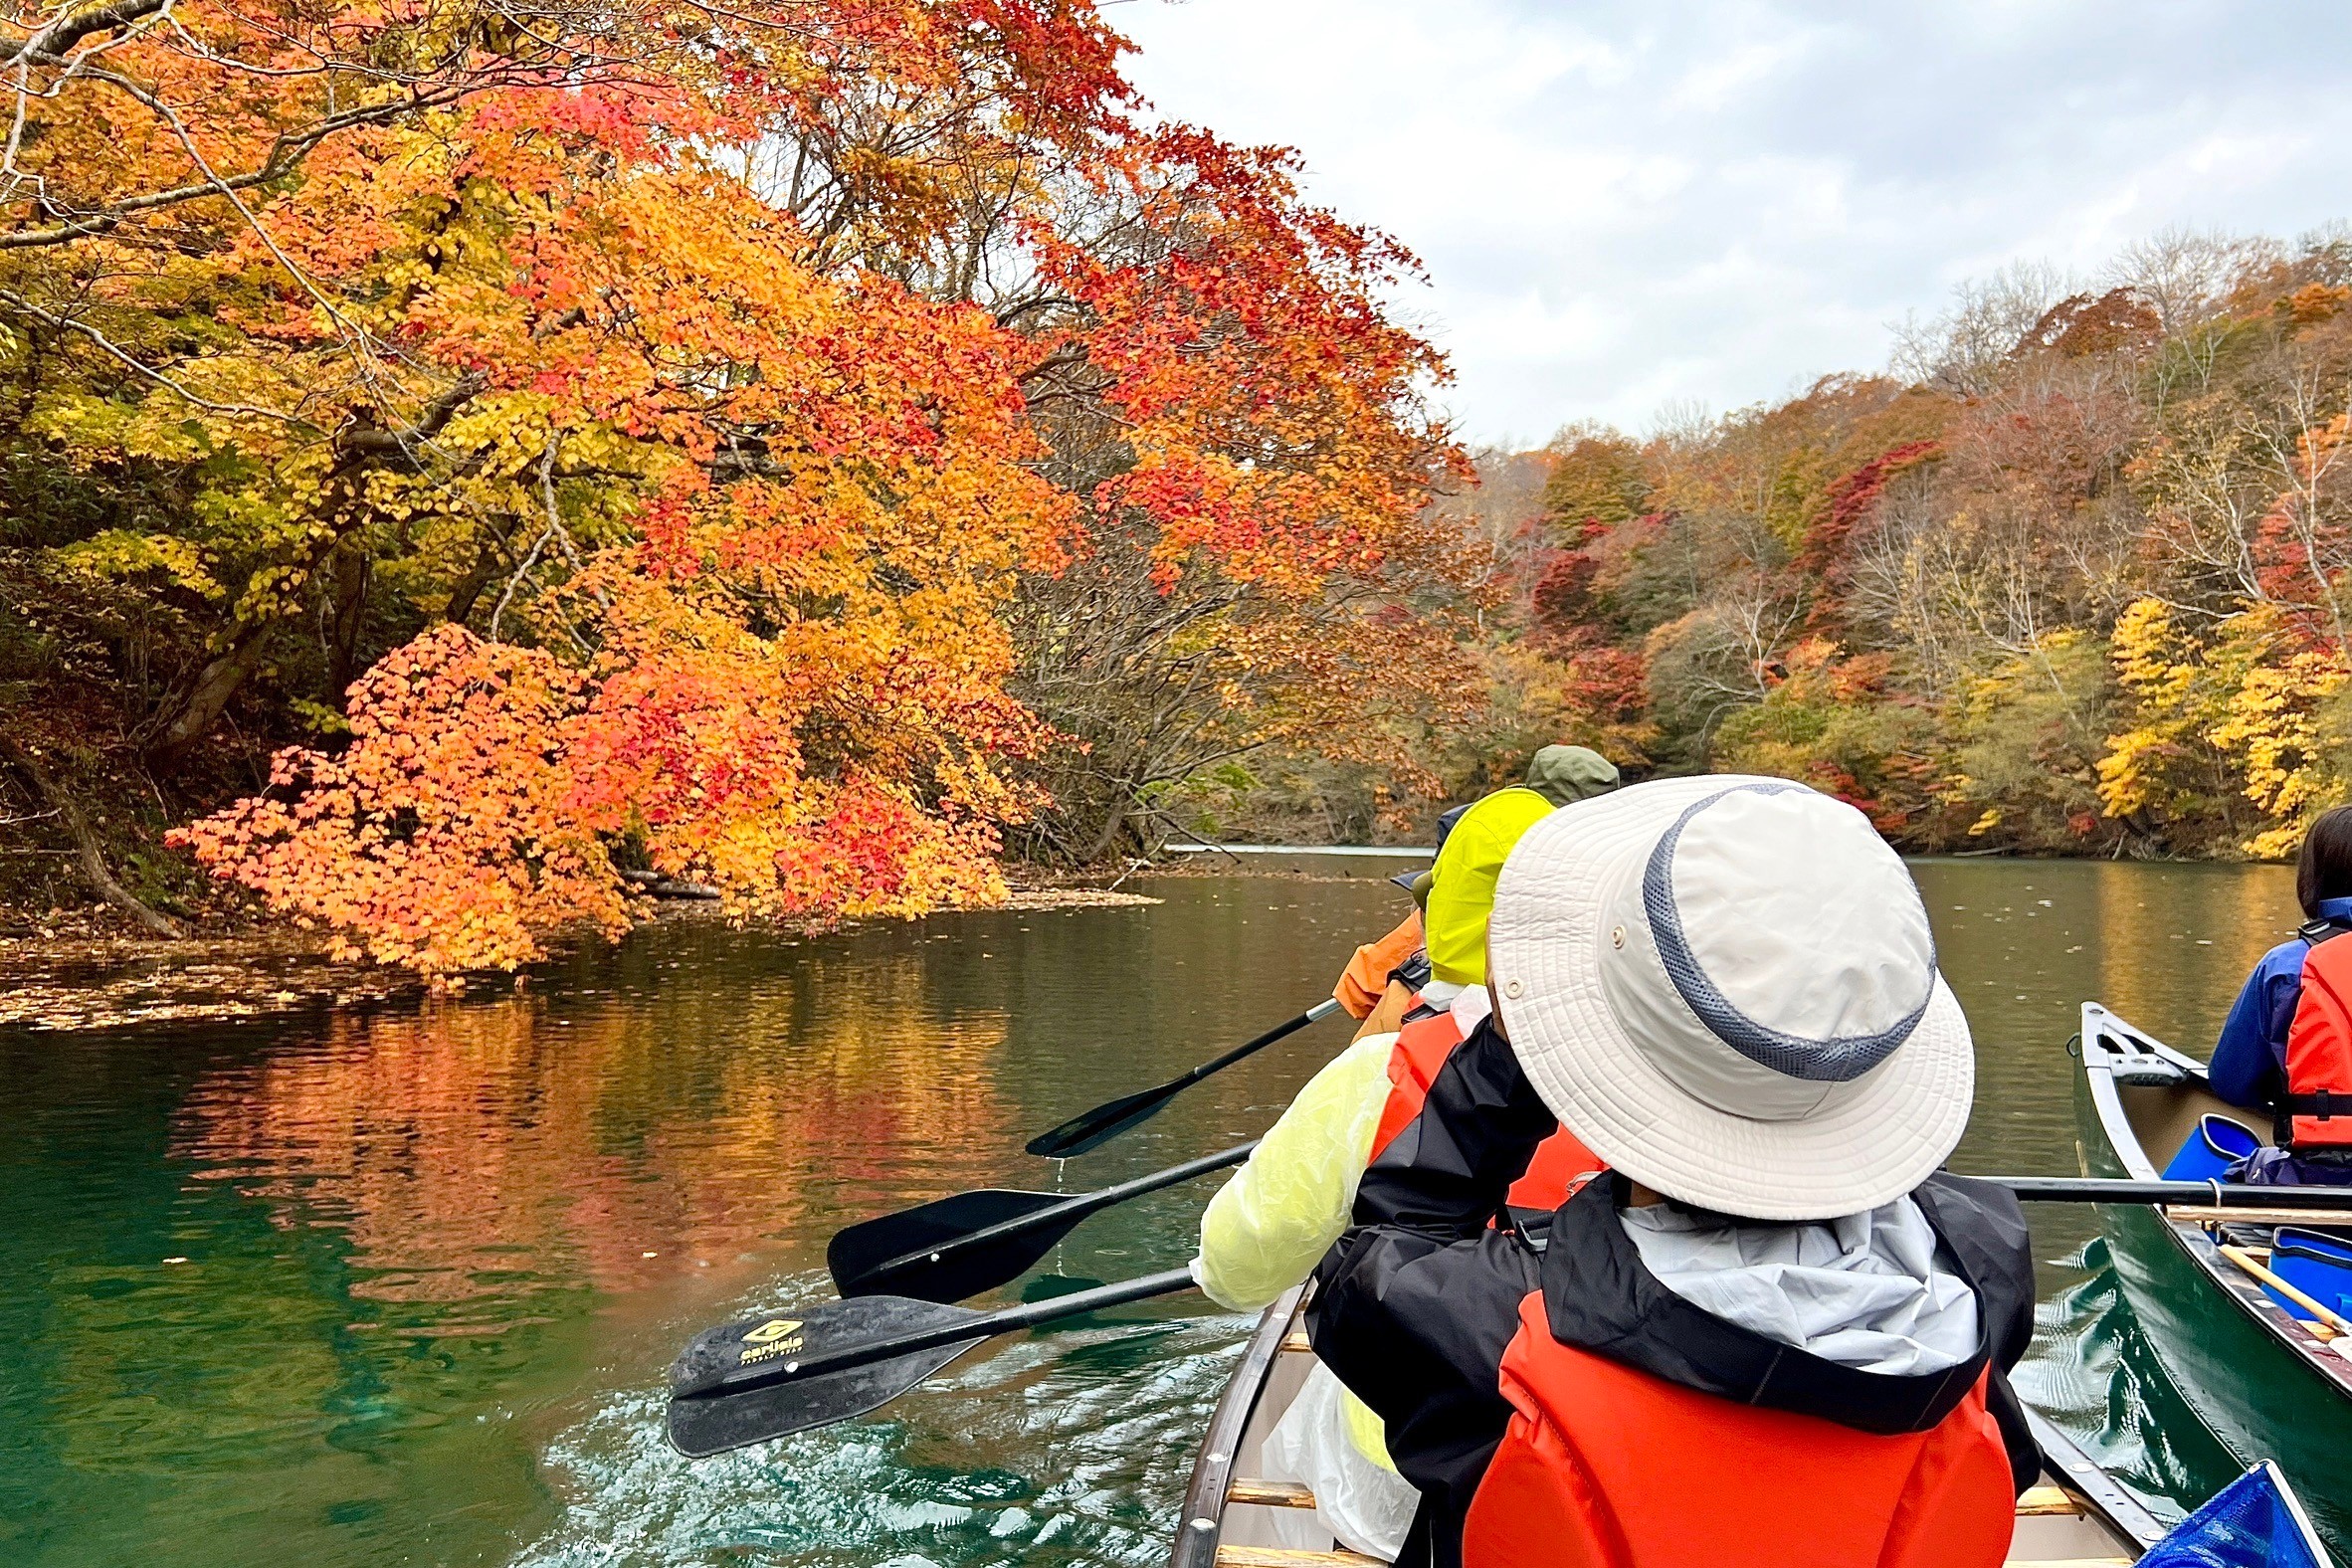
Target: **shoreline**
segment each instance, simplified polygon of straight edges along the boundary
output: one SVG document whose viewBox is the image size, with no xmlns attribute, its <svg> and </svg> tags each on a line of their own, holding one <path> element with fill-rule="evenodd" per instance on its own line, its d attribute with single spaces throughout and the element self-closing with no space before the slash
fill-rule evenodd
<svg viewBox="0 0 2352 1568">
<path fill-rule="evenodd" d="M 394 966 L 332 957 L 327 933 L 264 919 L 176 938 L 151 937 L 104 906 L 93 905 L 10 922 L 19 929 L 0 937 L 0 1032 L 56 1033 L 165 1022 L 219 1022 L 311 1011 L 360 1011 L 418 1003 L 438 989 L 427 976 Z M 1017 886 L 995 911 L 1150 905 L 1161 899 L 1097 886 Z M 444 992 L 487 994 L 530 989 L 535 965 L 514 972 L 460 976 Z M 662 899 L 642 924 L 725 920 L 715 905 L 702 899 Z M 884 922 L 763 921 L 763 928 L 782 934 L 812 934 Z M 578 949 L 574 942 L 557 945 L 551 961 Z"/>
<path fill-rule="evenodd" d="M 219 918 L 178 939 L 148 935 L 117 911 L 96 902 L 76 907 L 0 913 L 0 1033 L 55 1033 L 162 1022 L 219 1022 L 308 1011 L 360 1011 L 415 1004 L 435 993 L 484 995 L 530 989 L 538 966 L 453 977 L 438 988 L 428 977 L 366 959 L 334 959 L 326 933 L 252 914 Z M 1279 854 L 1240 858 L 1201 853 L 1086 873 L 1051 873 L 1028 867 L 1007 868 L 1015 882 L 999 911 L 1149 905 L 1162 900 L 1124 887 L 1135 878 L 1194 879 L 1245 876 L 1311 883 L 1354 882 L 1379 875 L 1368 870 L 1280 863 Z M 645 923 L 723 919 L 714 902 L 692 896 L 657 899 Z M 890 922 L 762 921 L 761 927 L 781 935 L 812 935 Z M 2099 858 L 1980 854 L 1904 857 L 1908 860 L 2073 862 Z M 576 939 L 552 944 L 551 963 L 579 950 Z M 2240 866 L 2245 863 L 2183 859 L 2174 865 Z"/>
</svg>

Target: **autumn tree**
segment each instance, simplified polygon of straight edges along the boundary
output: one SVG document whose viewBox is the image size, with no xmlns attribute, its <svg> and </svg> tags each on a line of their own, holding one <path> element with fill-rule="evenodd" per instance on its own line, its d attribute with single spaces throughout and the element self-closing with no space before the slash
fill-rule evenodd
<svg viewBox="0 0 2352 1568">
<path fill-rule="evenodd" d="M 1029 577 L 1011 617 L 1024 662 L 1016 688 L 1059 735 L 1042 776 L 1059 809 L 1036 832 L 1053 854 L 1084 860 L 1152 836 L 1152 796 L 1226 760 L 1269 747 L 1394 762 L 1388 720 L 1445 704 L 1465 670 L 1447 613 L 1464 601 L 1478 560 L 1441 532 L 1415 526 L 1436 486 L 1465 472 L 1423 400 L 1445 371 L 1429 345 L 1386 319 L 1379 295 L 1418 268 L 1394 243 L 1301 202 L 1288 155 L 1231 147 L 1197 131 L 1153 135 L 1148 160 L 1102 181 L 1085 235 L 1042 248 L 1037 287 L 1060 292 L 1033 313 L 1044 356 L 1029 391 L 1057 478 L 1081 499 L 1083 541 L 1066 567 Z"/>
<path fill-rule="evenodd" d="M 1038 635 L 1053 597 L 1139 591 L 1214 711 L 1178 706 L 1096 800 L 1074 788 L 1054 809 L 1094 823 L 1122 816 L 1151 784 L 1231 749 L 1344 731 L 1343 693 L 1366 682 L 1400 707 L 1431 700 L 1450 641 L 1412 607 L 1433 559 L 1409 525 L 1454 455 L 1419 403 L 1443 367 L 1378 301 L 1410 258 L 1297 198 L 1285 155 L 1134 119 L 1117 38 L 1085 0 L 787 0 L 750 8 L 244 11 L 130 0 L 16 17 L 18 134 L 6 146 L 0 315 L 16 400 L 7 425 L 6 692 L 33 718 L 20 772 L 58 794 L 150 798 L 168 815 L 269 786 L 177 836 L 208 867 L 380 955 L 438 969 L 520 962 L 562 925 L 617 926 L 632 870 L 714 883 L 737 913 L 895 913 L 998 896 L 1000 836 L 1110 759 L 1124 714 L 1050 699 L 1064 664 L 1137 676 L 1108 623 Z"/>
</svg>

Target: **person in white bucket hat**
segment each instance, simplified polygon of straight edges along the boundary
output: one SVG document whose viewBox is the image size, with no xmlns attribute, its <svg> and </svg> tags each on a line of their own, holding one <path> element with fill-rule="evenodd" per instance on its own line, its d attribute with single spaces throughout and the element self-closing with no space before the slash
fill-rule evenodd
<svg viewBox="0 0 2352 1568">
<path fill-rule="evenodd" d="M 1544 820 L 1522 839 L 1501 872 L 1488 937 L 1494 1015 L 1447 1061 L 1419 1117 L 1363 1176 L 1350 1232 L 1321 1265 L 1310 1326 L 1317 1355 L 1384 1420 L 1392 1460 L 1423 1500 L 1401 1560 L 1482 1568 L 1536 1562 L 1666 1568 L 1708 1563 L 1846 1568 L 1989 1568 L 2005 1558 L 2016 1495 L 2040 1470 L 2023 1413 L 2005 1378 L 2031 1338 L 2032 1259 L 2022 1214 L 2005 1190 L 1939 1172 L 1969 1118 L 1974 1057 L 1965 1017 L 1936 970 L 1933 936 L 1910 875 L 1858 810 L 1788 780 L 1717 776 L 1638 785 Z M 1514 1223 L 1502 1197 L 1555 1126 L 1579 1136 L 1609 1167 L 1538 1226 Z"/>
</svg>

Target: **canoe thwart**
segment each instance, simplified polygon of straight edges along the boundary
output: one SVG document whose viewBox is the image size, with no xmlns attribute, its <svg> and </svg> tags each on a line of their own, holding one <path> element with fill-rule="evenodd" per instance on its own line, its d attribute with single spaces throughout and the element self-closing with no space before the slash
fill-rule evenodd
<svg viewBox="0 0 2352 1568">
<path fill-rule="evenodd" d="M 1227 1502 L 1309 1509 L 1315 1507 L 1315 1497 L 1310 1487 L 1297 1481 L 1249 1478 L 1236 1478 L 1229 1485 L 1226 1495 Z"/>
<path fill-rule="evenodd" d="M 1216 1568 L 1392 1568 L 1385 1560 L 1345 1550 L 1322 1551 L 1253 1546 L 1219 1545 L 1215 1557 Z"/>
<path fill-rule="evenodd" d="M 2015 1512 L 2019 1516 L 2044 1516 L 2076 1515 L 2084 1511 L 2083 1504 L 2061 1487 L 2044 1484 L 2030 1487 L 2017 1500 Z"/>
</svg>

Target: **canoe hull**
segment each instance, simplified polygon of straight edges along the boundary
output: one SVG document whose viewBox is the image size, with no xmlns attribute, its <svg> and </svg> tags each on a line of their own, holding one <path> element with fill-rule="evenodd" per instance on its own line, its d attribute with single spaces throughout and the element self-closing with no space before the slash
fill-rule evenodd
<svg viewBox="0 0 2352 1568">
<path fill-rule="evenodd" d="M 2236 1462 L 2237 1470 L 2194 1477 L 2203 1489 L 2217 1489 L 2245 1467 L 2274 1460 L 2308 1507 L 2322 1535 L 2339 1551 L 2352 1542 L 2352 1495 L 2339 1479 L 2352 1445 L 2352 1363 L 2312 1338 L 2225 1257 L 2205 1230 L 2145 1206 L 2101 1206 L 2096 1210 L 2121 1290 L 2180 1400 Z M 2196 1065 L 2094 1006 L 2086 1007 L 2075 1096 L 2079 1161 L 2085 1176 L 2152 1179 L 2198 1113 L 2219 1106 L 2192 1078 L 2177 1086 L 2127 1081 L 2148 1046 L 2191 1073 Z"/>
</svg>

